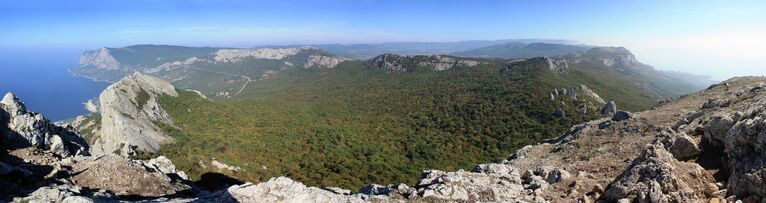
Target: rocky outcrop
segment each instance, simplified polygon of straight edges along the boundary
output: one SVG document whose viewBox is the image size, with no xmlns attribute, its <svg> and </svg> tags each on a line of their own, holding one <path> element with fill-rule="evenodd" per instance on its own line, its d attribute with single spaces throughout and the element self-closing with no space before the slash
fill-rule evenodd
<svg viewBox="0 0 766 203">
<path fill-rule="evenodd" d="M 337 66 L 339 64 L 346 61 L 350 61 L 351 59 L 343 57 L 330 56 L 320 55 L 310 55 L 307 60 L 308 61 L 304 64 L 304 68 L 316 67 L 325 68 L 333 68 Z"/>
<path fill-rule="evenodd" d="M 549 69 L 554 72 L 562 73 L 566 71 L 569 67 L 569 65 L 566 59 L 544 57 L 544 58 L 546 61 Z"/>
<path fill-rule="evenodd" d="M 227 189 L 227 194 L 221 199 L 237 202 L 366 202 L 359 197 L 350 196 L 338 194 L 325 190 L 313 187 L 308 187 L 299 182 L 296 182 L 288 178 L 282 177 L 277 177 L 263 183 L 257 184 L 248 184 L 232 186 Z"/>
<path fill-rule="evenodd" d="M 601 110 L 601 114 L 604 116 L 608 116 L 609 117 L 614 116 L 617 112 L 617 107 L 616 103 L 612 100 L 613 101 L 610 101 L 603 106 Z"/>
<path fill-rule="evenodd" d="M 175 179 L 167 174 L 176 174 L 176 178 L 182 176 L 174 173 L 175 167 L 172 163 L 166 160 L 153 160 L 145 161 L 130 160 L 122 157 L 111 155 L 106 156 L 94 157 L 76 157 L 70 160 L 64 160 L 61 164 L 72 168 L 72 174 L 71 181 L 78 186 L 109 191 L 120 196 L 126 196 L 157 197 L 175 194 L 190 189 L 190 186 L 183 183 L 183 179 Z"/>
<path fill-rule="evenodd" d="M 442 71 L 458 67 L 473 67 L 482 63 L 477 60 L 470 59 L 446 55 L 435 55 L 427 56 L 423 55 L 409 56 L 402 56 L 394 54 L 384 54 L 373 58 L 368 61 L 368 65 L 374 67 L 390 72 L 400 72 L 402 73 L 414 71 L 418 68 L 426 68 L 431 70 Z"/>
<path fill-rule="evenodd" d="M 727 187 L 728 192 L 739 197 L 746 197 L 752 195 L 756 195 L 760 197 L 766 197 L 766 149 L 763 148 L 766 146 L 766 118 L 762 117 L 766 110 L 766 106 L 754 106 L 757 110 L 742 119 L 729 129 L 724 138 L 725 148 L 725 152 L 729 159 L 728 166 L 730 175 Z M 717 137 L 714 133 L 712 136 Z"/>
<path fill-rule="evenodd" d="M 15 189 L 26 196 L 14 198 L 14 202 L 106 202 L 121 201 L 124 197 L 141 198 L 155 198 L 165 196 L 176 195 L 193 189 L 187 180 L 179 178 L 181 174 L 164 172 L 160 169 L 175 168 L 172 162 L 154 159 L 146 161 L 132 160 L 113 155 L 96 157 L 78 155 L 64 159 L 46 158 L 46 151 L 34 157 L 24 157 L 26 161 L 43 164 L 54 168 L 47 179 L 37 180 L 19 185 Z M 25 176 L 34 177 L 38 171 L 30 172 Z M 25 170 L 23 165 L 17 165 L 18 170 Z M 47 162 L 42 162 L 45 158 Z M 45 185 L 41 187 L 37 185 Z"/>
<path fill-rule="evenodd" d="M 214 60 L 217 62 L 231 63 L 235 63 L 243 60 L 248 58 L 257 59 L 274 59 L 278 60 L 283 59 L 290 56 L 294 56 L 304 50 L 317 49 L 313 47 L 302 47 L 300 48 L 288 48 L 274 49 L 270 48 L 254 49 L 221 49 L 214 53 Z"/>
<path fill-rule="evenodd" d="M 377 68 L 390 72 L 407 72 L 414 71 L 414 68 L 408 67 L 403 67 L 402 62 L 401 62 L 403 57 L 395 54 L 383 54 L 369 60 L 368 63 Z"/>
<path fill-rule="evenodd" d="M 603 99 L 596 93 L 584 84 L 580 84 L 579 89 L 583 94 L 591 98 L 595 101 L 600 104 L 606 104 L 605 100 Z"/>
<path fill-rule="evenodd" d="M 596 47 L 575 55 L 574 57 L 578 60 L 586 60 L 594 62 L 598 62 L 610 67 L 614 66 L 629 67 L 633 67 L 641 65 L 636 59 L 634 55 L 627 49 L 623 47 Z"/>
<path fill-rule="evenodd" d="M 0 102 L 0 131 L 8 142 L 9 147 L 16 148 L 23 148 L 31 146 L 43 150 L 48 150 L 60 157 L 68 157 L 73 155 L 88 154 L 88 146 L 79 134 L 75 132 L 71 127 L 64 127 L 54 124 L 40 114 L 28 111 L 23 102 L 12 93 L 7 93 Z"/>
<path fill-rule="evenodd" d="M 695 202 L 705 197 L 701 191 L 694 191 L 694 185 L 704 185 L 705 182 L 713 182 L 713 178 L 699 165 L 691 163 L 684 163 L 675 159 L 671 153 L 667 151 L 661 143 L 650 145 L 634 160 L 632 165 L 614 182 L 607 187 L 604 196 L 606 200 L 612 202 L 627 198 L 632 198 L 628 201 L 649 202 Z"/>
<path fill-rule="evenodd" d="M 454 56 L 444 55 L 432 55 L 426 60 L 421 61 L 417 64 L 421 66 L 429 67 L 433 70 L 441 71 L 450 69 L 454 67 L 473 67 L 478 65 L 479 63 L 478 61 L 460 58 Z"/>
<path fill-rule="evenodd" d="M 161 157 L 145 161 L 133 160 L 113 155 L 93 157 L 88 155 L 88 148 L 83 139 L 70 128 L 56 126 L 39 114 L 28 111 L 21 100 L 8 92 L 0 104 L 0 132 L 7 137 L 0 138 L 0 172 L 0 201 L 11 200 L 15 202 L 92 202 L 117 201 L 126 196 L 142 198 L 159 197 L 178 194 L 192 189 L 185 174 L 177 169 L 169 159 Z"/>
<path fill-rule="evenodd" d="M 171 118 L 160 105 L 158 100 L 159 96 L 178 96 L 175 88 L 169 83 L 160 79 L 135 72 L 131 75 L 109 86 L 99 97 L 101 109 L 101 133 L 94 143 L 92 153 L 100 155 L 111 154 L 118 154 L 123 156 L 134 155 L 137 151 L 154 152 L 159 150 L 160 144 L 173 142 L 172 138 L 164 134 L 161 129 L 156 123 L 172 124 Z"/>
<path fill-rule="evenodd" d="M 116 70 L 120 69 L 120 64 L 111 54 L 108 48 L 100 48 L 100 49 L 83 53 L 80 57 L 79 62 L 80 66 L 91 66 L 100 69 L 112 70 Z"/>
</svg>

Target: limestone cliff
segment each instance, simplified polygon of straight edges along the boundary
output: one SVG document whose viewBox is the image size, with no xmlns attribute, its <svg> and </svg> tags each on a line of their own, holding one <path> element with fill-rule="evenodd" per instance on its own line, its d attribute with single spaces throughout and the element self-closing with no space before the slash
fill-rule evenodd
<svg viewBox="0 0 766 203">
<path fill-rule="evenodd" d="M 442 71 L 457 67 L 473 67 L 483 63 L 478 59 L 474 59 L 445 55 L 427 55 L 405 56 L 394 54 L 382 54 L 367 61 L 368 66 L 378 68 L 390 72 L 410 72 L 415 70 L 418 68 L 424 68 L 438 71 Z"/>
<path fill-rule="evenodd" d="M 172 120 L 159 104 L 158 99 L 162 95 L 173 96 L 178 96 L 174 86 L 163 80 L 137 72 L 111 85 L 104 90 L 99 97 L 101 110 L 101 133 L 93 144 L 93 153 L 102 155 L 114 153 L 124 156 L 133 155 L 139 151 L 152 152 L 158 151 L 162 143 L 172 143 L 173 139 L 163 134 L 157 123 L 172 125 Z"/>
<path fill-rule="evenodd" d="M 79 62 L 80 66 L 92 66 L 96 68 L 102 69 L 113 70 L 117 70 L 120 68 L 120 64 L 110 53 L 109 49 L 105 48 L 99 48 L 101 49 L 86 52 L 81 55 Z"/>
</svg>

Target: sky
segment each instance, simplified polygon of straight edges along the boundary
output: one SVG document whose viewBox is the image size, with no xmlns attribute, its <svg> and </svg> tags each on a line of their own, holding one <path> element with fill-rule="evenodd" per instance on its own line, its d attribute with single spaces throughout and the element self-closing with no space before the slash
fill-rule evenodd
<svg viewBox="0 0 766 203">
<path fill-rule="evenodd" d="M 682 0 L 600 1 L 581 0 L 567 1 L 534 0 L 524 1 L 380 0 L 295 0 L 213 0 L 69 0 L 65 1 L 3 0 L 0 4 L 0 50 L 34 50 L 38 49 L 78 51 L 103 47 L 119 47 L 136 44 L 165 44 L 195 46 L 249 47 L 263 45 L 402 42 L 425 41 L 434 42 L 530 38 L 575 40 L 590 45 L 627 47 L 643 62 L 659 69 L 709 75 L 720 80 L 739 75 L 766 75 L 766 1 L 686 1 Z"/>
</svg>

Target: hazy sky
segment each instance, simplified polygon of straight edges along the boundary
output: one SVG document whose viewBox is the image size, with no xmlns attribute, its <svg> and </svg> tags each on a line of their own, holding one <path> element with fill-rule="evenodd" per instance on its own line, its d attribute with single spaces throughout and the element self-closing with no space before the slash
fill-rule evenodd
<svg viewBox="0 0 766 203">
<path fill-rule="evenodd" d="M 594 45 L 625 46 L 634 52 L 641 61 L 661 69 L 706 74 L 720 80 L 735 75 L 766 75 L 766 1 L 682 1 L 678 0 L 606 1 L 505 1 L 393 0 L 299 1 L 277 0 L 251 1 L 217 0 L 213 1 L 185 0 L 166 1 L 158 0 L 78 0 L 58 1 L 2 0 L 0 4 L 0 49 L 91 49 L 104 46 L 115 47 L 137 44 L 172 44 L 176 45 L 249 47 L 257 45 L 329 43 L 366 43 L 404 41 L 448 41 L 526 38 L 567 39 Z"/>
</svg>

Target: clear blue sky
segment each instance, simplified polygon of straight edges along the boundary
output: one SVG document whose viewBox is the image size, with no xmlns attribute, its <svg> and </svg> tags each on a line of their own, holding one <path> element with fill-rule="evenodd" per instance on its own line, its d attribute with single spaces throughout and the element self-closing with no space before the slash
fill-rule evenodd
<svg viewBox="0 0 766 203">
<path fill-rule="evenodd" d="M 674 0 L 610 1 L 549 1 L 541 0 L 519 1 L 380 0 L 315 1 L 263 0 L 244 1 L 226 0 L 207 1 L 191 0 L 186 1 L 138 0 L 81 0 L 59 1 L 5 0 L 0 3 L 0 48 L 91 49 L 104 46 L 117 47 L 135 44 L 173 44 L 177 45 L 249 47 L 257 45 L 331 43 L 364 43 L 402 41 L 447 41 L 524 38 L 568 39 L 596 45 L 624 46 L 636 53 L 640 60 L 658 68 L 708 74 L 720 79 L 730 76 L 766 72 L 766 22 L 766 1 L 686 1 Z"/>
</svg>

